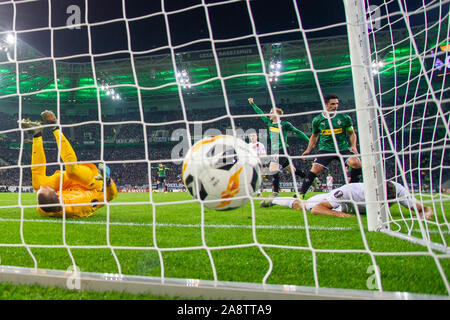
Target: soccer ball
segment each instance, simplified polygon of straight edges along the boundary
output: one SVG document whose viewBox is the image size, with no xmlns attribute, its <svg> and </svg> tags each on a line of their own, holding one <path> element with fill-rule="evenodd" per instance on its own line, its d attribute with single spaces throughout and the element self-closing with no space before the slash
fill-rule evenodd
<svg viewBox="0 0 450 320">
<path fill-rule="evenodd" d="M 187 154 L 184 160 L 182 170 L 182 178 L 187 190 L 193 198 L 203 200 L 205 207 L 218 211 L 235 209 L 245 205 L 260 187 L 261 183 L 261 163 L 255 151 L 250 148 L 249 144 L 238 138 L 227 135 L 217 135 L 219 136 L 208 137 L 194 144 Z"/>
</svg>

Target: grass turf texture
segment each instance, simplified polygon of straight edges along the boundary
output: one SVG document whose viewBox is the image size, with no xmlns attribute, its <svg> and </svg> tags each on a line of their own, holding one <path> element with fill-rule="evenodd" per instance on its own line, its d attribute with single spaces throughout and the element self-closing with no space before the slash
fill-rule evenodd
<svg viewBox="0 0 450 320">
<path fill-rule="evenodd" d="M 157 296 L 146 294 L 142 294 L 138 295 L 112 291 L 106 292 L 95 292 L 72 290 L 53 287 L 44 287 L 37 285 L 33 285 L 29 286 L 25 285 L 14 285 L 10 283 L 0 283 L 0 300 L 178 300 L 178 297 L 161 296 Z"/>
<path fill-rule="evenodd" d="M 79 269 L 85 272 L 118 273 L 118 260 L 122 274 L 160 277 L 164 271 L 164 277 L 214 280 L 211 258 L 216 269 L 217 281 L 261 282 L 268 272 L 270 265 L 267 255 L 273 263 L 273 269 L 267 279 L 267 284 L 282 284 L 304 286 L 315 286 L 314 262 L 317 266 L 317 280 L 320 287 L 369 290 L 368 284 L 373 283 L 372 252 L 380 269 L 382 290 L 430 294 L 449 295 L 439 270 L 437 260 L 448 280 L 450 272 L 450 258 L 437 251 L 433 258 L 426 248 L 379 233 L 367 232 L 366 217 L 348 219 L 325 216 L 317 216 L 282 207 L 259 208 L 259 200 L 254 201 L 254 214 L 250 203 L 243 207 L 232 211 L 218 212 L 206 209 L 202 219 L 201 206 L 195 202 L 182 202 L 191 199 L 187 193 L 151 193 L 152 199 L 156 205 L 149 204 L 149 193 L 125 193 L 120 195 L 109 208 L 109 218 L 106 207 L 99 210 L 91 217 L 82 219 L 67 219 L 64 225 L 61 219 L 41 217 L 34 208 L 0 208 L 0 257 L 2 265 L 26 267 L 34 267 L 34 260 L 25 247 L 4 246 L 27 243 L 39 268 L 66 270 L 72 265 L 68 250 L 62 246 L 67 245 Z M 0 206 L 18 206 L 19 194 L 0 193 Z M 443 222 L 443 210 L 448 221 L 450 217 L 450 202 L 445 202 L 443 208 L 437 206 L 438 221 Z M 21 194 L 20 204 L 25 206 L 36 205 L 35 194 Z M 394 217 L 400 217 L 400 208 L 396 205 L 390 209 Z M 443 227 L 445 241 L 450 242 L 449 230 Z M 58 293 L 54 296 L 58 299 L 65 296 L 69 299 L 74 295 Z M 439 234 L 432 233 L 433 240 L 442 243 Z M 364 238 L 360 230 L 360 224 L 364 227 Z M 160 249 L 163 265 L 156 249 Z M 57 246 L 49 248 L 42 248 L 38 246 Z M 418 230 L 417 222 L 412 229 Z M 47 294 L 52 295 L 54 291 L 50 290 Z M 205 227 L 200 227 L 203 219 Z"/>
</svg>

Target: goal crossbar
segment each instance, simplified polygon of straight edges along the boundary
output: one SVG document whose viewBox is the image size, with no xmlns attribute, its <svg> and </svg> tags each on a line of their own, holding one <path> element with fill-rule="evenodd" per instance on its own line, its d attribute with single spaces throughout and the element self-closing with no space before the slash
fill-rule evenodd
<svg viewBox="0 0 450 320">
<path fill-rule="evenodd" d="M 109 291 L 114 291 L 135 294 L 147 294 L 185 298 L 223 299 L 242 300 L 387 300 L 450 300 L 449 296 L 418 294 L 403 292 L 385 292 L 379 291 L 326 288 L 322 287 L 318 288 L 305 286 L 264 284 L 217 281 L 193 279 L 164 278 L 140 276 L 133 276 L 105 273 L 77 272 L 19 267 L 0 266 L 0 282 L 7 282 L 17 285 L 38 285 L 46 287 L 57 287 L 62 289 L 73 288 L 82 291 L 100 292 Z"/>
</svg>

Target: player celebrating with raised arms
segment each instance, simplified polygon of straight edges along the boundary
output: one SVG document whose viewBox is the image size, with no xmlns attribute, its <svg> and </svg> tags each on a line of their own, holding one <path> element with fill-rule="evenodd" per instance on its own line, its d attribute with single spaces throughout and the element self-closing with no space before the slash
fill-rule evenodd
<svg viewBox="0 0 450 320">
<path fill-rule="evenodd" d="M 348 115 L 336 112 L 339 106 L 339 98 L 335 95 L 325 95 L 325 104 L 326 110 L 312 119 L 312 134 L 307 148 L 301 156 L 305 156 L 309 154 L 318 142 L 318 152 L 311 169 L 303 180 L 300 192 L 303 199 L 314 180 L 329 164 L 332 160 L 339 160 L 339 156 L 344 156 L 345 164 L 351 168 L 351 182 L 359 182 L 361 171 L 361 162 L 357 155 L 359 154 L 356 145 L 357 141 L 357 137 L 353 128 L 352 119 Z M 333 136 L 336 138 L 337 146 L 335 146 Z"/>
<path fill-rule="evenodd" d="M 271 154 L 274 158 L 270 165 L 269 169 L 271 173 L 274 173 L 273 186 L 273 194 L 270 196 L 274 197 L 278 195 L 280 190 L 280 172 L 285 168 L 290 172 L 295 174 L 301 177 L 305 176 L 301 169 L 295 166 L 292 170 L 289 164 L 289 160 L 287 156 L 289 156 L 289 146 L 287 143 L 287 137 L 289 132 L 293 132 L 304 141 L 309 142 L 308 136 L 298 129 L 293 126 L 289 121 L 280 121 L 280 116 L 283 115 L 283 110 L 275 107 L 271 109 L 269 117 L 265 116 L 261 117 L 263 121 L 268 127 L 271 146 Z M 254 102 L 254 98 L 249 98 L 248 101 L 256 113 L 261 114 L 265 114 Z M 286 149 L 286 153 L 284 152 L 283 141 Z"/>
<path fill-rule="evenodd" d="M 78 164 L 76 155 L 72 147 L 67 139 L 56 125 L 56 117 L 52 111 L 46 110 L 40 114 L 43 122 L 34 122 L 30 120 L 23 120 L 19 121 L 22 128 L 26 130 L 33 135 L 32 156 L 32 166 L 31 168 L 33 189 L 37 191 L 37 199 L 38 205 L 37 210 L 41 215 L 49 217 L 62 217 L 65 213 L 65 217 L 70 218 L 88 217 L 104 205 L 105 200 L 109 202 L 117 197 L 117 188 L 110 176 L 110 171 L 109 167 L 100 163 L 98 167 L 91 163 L 86 163 Z M 53 124 L 52 131 L 59 149 L 62 160 L 65 164 L 65 170 L 61 172 L 59 170 L 50 176 L 46 176 L 46 158 L 44 150 L 42 134 L 43 130 L 42 124 Z M 106 189 L 103 183 L 106 182 Z"/>
</svg>

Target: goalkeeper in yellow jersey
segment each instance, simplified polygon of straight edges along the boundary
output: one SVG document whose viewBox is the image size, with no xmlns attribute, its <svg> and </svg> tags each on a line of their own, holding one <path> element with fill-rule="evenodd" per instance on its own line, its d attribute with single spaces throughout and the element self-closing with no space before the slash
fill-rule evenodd
<svg viewBox="0 0 450 320">
<path fill-rule="evenodd" d="M 88 217 L 117 196 L 117 188 L 110 176 L 110 168 L 100 163 L 98 167 L 91 163 L 77 163 L 77 157 L 69 142 L 56 124 L 56 118 L 53 112 L 46 110 L 41 113 L 42 123 L 25 120 L 20 121 L 21 126 L 33 135 L 32 158 L 32 184 L 37 193 L 38 211 L 41 215 L 51 217 L 62 217 L 65 212 L 65 217 L 71 218 Z M 65 164 L 65 170 L 56 172 L 51 176 L 46 176 L 46 158 L 43 145 L 42 133 L 44 129 L 41 125 L 54 124 L 52 130 L 58 146 L 62 160 Z M 106 188 L 103 187 L 106 182 Z"/>
</svg>

